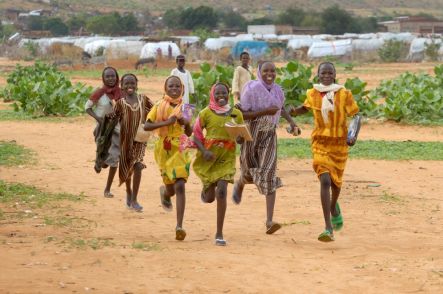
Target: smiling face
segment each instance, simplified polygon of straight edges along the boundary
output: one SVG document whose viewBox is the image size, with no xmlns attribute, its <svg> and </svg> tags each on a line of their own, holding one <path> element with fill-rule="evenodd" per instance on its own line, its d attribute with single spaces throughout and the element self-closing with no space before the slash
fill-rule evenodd
<svg viewBox="0 0 443 294">
<path fill-rule="evenodd" d="M 330 85 L 335 82 L 336 72 L 335 74 L 335 69 L 331 64 L 327 63 L 323 64 L 319 67 L 318 75 L 319 81 L 319 82 L 324 85 L 326 86 Z"/>
<path fill-rule="evenodd" d="M 129 95 L 133 95 L 136 92 L 137 88 L 137 82 L 135 77 L 131 75 L 128 75 L 124 77 L 122 81 L 122 90 Z"/>
<path fill-rule="evenodd" d="M 115 70 L 111 69 L 113 68 L 109 68 L 104 71 L 103 76 L 104 84 L 109 87 L 114 87 L 116 84 L 117 80 L 117 76 Z"/>
<path fill-rule="evenodd" d="M 176 60 L 177 67 L 179 68 L 183 68 L 185 65 L 185 57 L 183 56 L 178 56 Z"/>
<path fill-rule="evenodd" d="M 170 97 L 174 99 L 180 97 L 182 91 L 182 87 L 180 79 L 177 77 L 172 77 L 168 79 L 166 83 L 166 94 Z"/>
<path fill-rule="evenodd" d="M 266 84 L 271 85 L 274 81 L 276 77 L 276 71 L 275 66 L 273 63 L 269 62 L 264 62 L 266 63 L 262 64 L 260 71 L 263 80 Z"/>
<path fill-rule="evenodd" d="M 242 66 L 246 68 L 248 66 L 250 59 L 250 58 L 249 54 L 242 54 L 240 59 L 241 61 Z"/>
<path fill-rule="evenodd" d="M 228 102 L 228 98 L 229 94 L 228 90 L 225 85 L 221 84 L 217 84 L 214 91 L 214 97 L 216 104 L 222 107 L 226 105 Z"/>
</svg>

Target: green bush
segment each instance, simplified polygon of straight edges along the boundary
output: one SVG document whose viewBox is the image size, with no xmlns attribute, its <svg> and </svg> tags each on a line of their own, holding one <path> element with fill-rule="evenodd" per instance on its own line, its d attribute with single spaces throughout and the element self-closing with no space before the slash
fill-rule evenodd
<svg viewBox="0 0 443 294">
<path fill-rule="evenodd" d="M 430 61 L 438 61 L 439 57 L 439 50 L 441 46 L 441 43 L 438 43 L 434 40 L 432 40 L 432 42 L 428 44 L 427 42 L 425 45 L 425 56 L 429 58 Z"/>
<path fill-rule="evenodd" d="M 279 68 L 277 70 L 278 75 L 276 79 L 276 83 L 280 85 L 284 91 L 287 104 L 295 105 L 299 105 L 303 103 L 306 98 L 306 90 L 312 88 L 313 82 L 311 82 L 312 70 L 313 66 L 306 66 L 296 61 L 290 61 L 285 67 Z"/>
<path fill-rule="evenodd" d="M 370 97 L 368 95 L 370 91 L 365 90 L 367 83 L 362 81 L 358 78 L 353 78 L 351 79 L 347 79 L 344 85 L 346 89 L 350 90 L 353 96 L 359 107 L 359 112 L 363 115 L 368 117 L 370 116 L 374 116 L 378 114 L 378 106 L 376 102 Z"/>
<path fill-rule="evenodd" d="M 387 62 L 397 62 L 405 58 L 405 57 L 407 53 L 407 45 L 406 43 L 402 41 L 393 40 L 389 40 L 384 43 L 382 47 L 378 49 L 378 54 L 382 61 Z"/>
<path fill-rule="evenodd" d="M 370 94 L 372 101 L 378 100 L 384 102 L 380 104 L 380 113 L 387 119 L 398 121 L 403 121 L 415 123 L 443 123 L 443 64 L 434 68 L 435 77 L 422 73 L 418 74 L 414 74 L 407 72 L 402 74 L 396 79 L 384 81 Z"/>
<path fill-rule="evenodd" d="M 73 115 L 83 113 L 84 109 L 84 104 L 92 92 L 92 87 L 81 84 L 72 85 L 71 81 L 54 67 L 37 61 L 33 66 L 25 66 L 17 65 L 14 71 L 7 77 L 7 84 L 3 92 L 3 97 L 14 101 L 14 107 L 16 111 L 20 110 L 26 113 L 34 116 L 65 115 Z"/>
</svg>

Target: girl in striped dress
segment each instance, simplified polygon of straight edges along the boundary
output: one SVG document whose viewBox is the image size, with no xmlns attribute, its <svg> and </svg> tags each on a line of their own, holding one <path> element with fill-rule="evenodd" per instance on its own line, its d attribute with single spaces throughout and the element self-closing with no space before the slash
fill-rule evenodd
<svg viewBox="0 0 443 294">
<path fill-rule="evenodd" d="M 126 74 L 122 77 L 121 86 L 123 93 L 123 97 L 118 101 L 114 107 L 114 112 L 109 116 L 112 118 L 118 118 L 120 125 L 120 146 L 121 150 L 119 166 L 119 175 L 120 185 L 126 183 L 126 205 L 130 208 L 140 213 L 144 208 L 138 203 L 137 198 L 140 184 L 142 169 L 146 168 L 143 159 L 147 144 L 135 141 L 135 136 L 140 122 L 146 120 L 146 116 L 152 107 L 152 102 L 148 97 L 137 93 L 137 79 L 135 75 L 131 74 Z M 132 186 L 131 188 L 131 179 L 133 175 Z"/>
<path fill-rule="evenodd" d="M 313 167 L 319 178 L 321 187 L 321 200 L 325 223 L 325 231 L 318 236 L 318 241 L 328 242 L 334 240 L 333 229 L 337 231 L 341 229 L 343 225 L 343 220 L 338 202 L 338 198 L 341 190 L 343 173 L 348 156 L 348 145 L 354 145 L 356 138 L 347 138 L 348 131 L 347 124 L 347 117 L 355 116 L 358 113 L 359 109 L 350 91 L 335 83 L 336 71 L 334 65 L 328 61 L 319 65 L 318 70 L 318 77 L 320 84 L 314 84 L 314 88 L 307 91 L 307 97 L 303 105 L 296 108 L 292 107 L 290 114 L 294 116 L 305 113 L 310 110 L 313 110 L 314 120 L 314 129 L 311 136 L 311 147 L 313 155 Z"/>
<path fill-rule="evenodd" d="M 236 157 L 235 153 L 236 149 L 236 142 L 242 144 L 244 139 L 240 137 L 235 140 L 231 139 L 224 127 L 225 123 L 232 122 L 239 124 L 243 123 L 243 117 L 241 111 L 235 108 L 231 108 L 229 104 L 229 89 L 227 85 L 221 83 L 217 83 L 211 88 L 209 106 L 205 108 L 200 112 L 198 117 L 194 126 L 194 141 L 197 146 L 199 151 L 193 164 L 194 171 L 201 180 L 203 184 L 203 189 L 201 193 L 201 198 L 203 203 L 211 203 L 217 198 L 217 231 L 215 237 L 215 244 L 219 246 L 225 246 L 226 242 L 223 237 L 223 226 L 227 203 L 226 199 L 228 183 L 233 183 L 236 170 L 235 165 Z M 206 136 L 203 135 L 203 129 L 206 129 Z"/>
<path fill-rule="evenodd" d="M 235 182 L 233 193 L 233 202 L 240 205 L 245 184 L 255 184 L 258 189 L 259 193 L 266 196 L 267 217 L 266 222 L 266 233 L 271 234 L 280 229 L 281 225 L 273 220 L 273 216 L 276 194 L 276 190 L 282 186 L 281 179 L 276 176 L 277 158 L 277 143 L 276 128 L 281 115 L 290 123 L 290 131 L 294 132 L 297 127 L 287 112 L 285 111 L 284 104 L 285 97 L 281 87 L 274 83 L 276 75 L 276 70 L 275 65 L 271 62 L 264 62 L 259 66 L 257 74 L 258 79 L 248 82 L 245 86 L 240 98 L 240 106 L 244 119 L 249 125 L 253 139 L 253 141 L 242 144 L 240 157 L 241 175 L 239 180 Z"/>
<path fill-rule="evenodd" d="M 186 236 L 186 232 L 183 228 L 183 222 L 185 206 L 185 184 L 189 176 L 191 157 L 190 153 L 185 149 L 180 148 L 180 142 L 187 139 L 192 133 L 192 128 L 189 121 L 182 117 L 182 111 L 184 87 L 179 77 L 175 76 L 171 76 L 166 79 L 164 88 L 165 92 L 163 98 L 155 104 L 149 113 L 144 128 L 149 131 L 157 130 L 159 137 L 155 144 L 154 155 L 160 170 L 164 185 L 160 189 L 161 205 L 167 211 L 172 211 L 172 206 L 171 197 L 176 195 L 177 216 L 176 233 L 176 240 L 184 240 Z"/>
</svg>

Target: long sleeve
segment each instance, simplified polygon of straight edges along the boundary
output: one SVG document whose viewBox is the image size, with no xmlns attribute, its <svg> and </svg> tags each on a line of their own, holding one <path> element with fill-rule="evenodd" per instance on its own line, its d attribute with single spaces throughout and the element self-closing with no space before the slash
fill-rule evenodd
<svg viewBox="0 0 443 294">
<path fill-rule="evenodd" d="M 232 93 L 240 93 L 239 78 L 239 71 L 238 67 L 237 67 L 234 72 L 232 84 Z"/>
<path fill-rule="evenodd" d="M 188 71 L 187 70 L 188 80 L 189 90 L 189 94 L 194 94 L 195 90 L 194 92 L 194 85 L 192 76 L 190 72 Z"/>
</svg>

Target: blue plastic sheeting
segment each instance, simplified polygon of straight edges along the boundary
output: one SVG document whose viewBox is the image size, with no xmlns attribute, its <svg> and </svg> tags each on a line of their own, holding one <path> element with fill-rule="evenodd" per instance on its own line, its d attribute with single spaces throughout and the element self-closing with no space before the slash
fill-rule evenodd
<svg viewBox="0 0 443 294">
<path fill-rule="evenodd" d="M 234 58 L 239 58 L 240 54 L 245 51 L 249 53 L 251 57 L 255 58 L 264 56 L 269 47 L 266 41 L 240 41 L 236 43 L 236 44 L 232 49 L 232 54 Z"/>
</svg>

